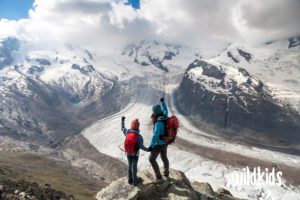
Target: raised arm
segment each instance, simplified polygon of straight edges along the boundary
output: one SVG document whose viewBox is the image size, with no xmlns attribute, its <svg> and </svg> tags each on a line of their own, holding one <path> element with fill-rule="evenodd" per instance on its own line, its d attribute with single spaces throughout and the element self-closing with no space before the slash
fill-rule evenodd
<svg viewBox="0 0 300 200">
<path fill-rule="evenodd" d="M 162 98 L 160 99 L 162 106 L 162 108 L 164 116 L 168 116 L 168 110 L 166 105 L 164 101 L 164 98 Z"/>
<path fill-rule="evenodd" d="M 125 127 L 125 116 L 122 116 L 121 121 L 121 130 L 126 137 L 127 131 L 127 129 Z"/>
</svg>

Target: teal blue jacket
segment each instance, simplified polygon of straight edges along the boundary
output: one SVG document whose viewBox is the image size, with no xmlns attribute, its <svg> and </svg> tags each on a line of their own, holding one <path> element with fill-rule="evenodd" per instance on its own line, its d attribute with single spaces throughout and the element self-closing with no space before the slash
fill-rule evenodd
<svg viewBox="0 0 300 200">
<path fill-rule="evenodd" d="M 155 122 L 152 138 L 150 145 L 153 148 L 158 145 L 163 145 L 167 144 L 166 142 L 161 140 L 160 137 L 161 136 L 165 134 L 165 125 L 164 121 L 166 121 L 168 117 L 168 110 L 166 105 L 165 102 L 162 102 L 162 104 L 163 116 L 161 116 L 158 118 L 156 124 Z"/>
</svg>

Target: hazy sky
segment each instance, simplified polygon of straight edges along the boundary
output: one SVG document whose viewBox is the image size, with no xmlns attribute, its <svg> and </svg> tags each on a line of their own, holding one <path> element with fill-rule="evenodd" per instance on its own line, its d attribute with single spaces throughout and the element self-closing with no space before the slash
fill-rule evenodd
<svg viewBox="0 0 300 200">
<path fill-rule="evenodd" d="M 140 0 L 129 1 L 123 0 L 35 0 L 33 6 L 29 12 L 29 17 L 15 21 L 14 12 L 10 4 L 2 3 L 7 0 L 0 0 L 1 11 L 12 9 L 10 19 L 1 19 L 0 24 L 0 38 L 14 36 L 27 43 L 37 48 L 48 47 L 62 43 L 78 44 L 84 47 L 111 51 L 129 42 L 137 42 L 144 39 L 150 40 L 155 39 L 157 40 L 189 45 L 195 47 L 218 47 L 229 43 L 240 42 L 254 44 L 271 40 L 284 38 L 300 34 L 300 0 L 200 0 Z M 29 2 L 29 0 L 9 0 L 11 2 Z M 28 10 L 28 4 L 19 4 L 24 6 L 24 10 Z M 1 18 L 5 16 L 0 14 Z"/>
</svg>

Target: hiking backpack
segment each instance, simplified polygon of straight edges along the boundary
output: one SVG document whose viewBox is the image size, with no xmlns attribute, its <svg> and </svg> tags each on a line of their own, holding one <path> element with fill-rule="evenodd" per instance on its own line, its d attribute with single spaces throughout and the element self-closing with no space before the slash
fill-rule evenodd
<svg viewBox="0 0 300 200">
<path fill-rule="evenodd" d="M 131 132 L 126 135 L 126 137 L 124 146 L 125 148 L 125 152 L 130 155 L 132 155 L 136 152 L 138 151 L 138 139 L 139 135 L 132 132 Z"/>
<path fill-rule="evenodd" d="M 179 126 L 179 121 L 176 116 L 170 116 L 165 122 L 165 133 L 161 138 L 161 139 L 169 144 L 174 142 L 176 138 Z"/>
</svg>

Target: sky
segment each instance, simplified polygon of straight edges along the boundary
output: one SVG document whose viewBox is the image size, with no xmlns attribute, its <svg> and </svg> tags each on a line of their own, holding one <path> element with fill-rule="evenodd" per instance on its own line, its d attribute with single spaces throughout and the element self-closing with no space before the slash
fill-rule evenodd
<svg viewBox="0 0 300 200">
<path fill-rule="evenodd" d="M 23 18 L 27 18 L 29 9 L 33 6 L 33 0 L 0 0 L 0 18 L 4 18 L 12 20 L 17 20 Z"/>
<path fill-rule="evenodd" d="M 3 18 L 11 20 L 18 20 L 24 18 L 28 18 L 28 14 L 29 10 L 33 7 L 34 0 L 0 0 L 0 18 Z M 131 5 L 133 8 L 138 9 L 140 8 L 140 1 L 138 0 L 130 0 L 124 4 L 129 5 Z"/>
<path fill-rule="evenodd" d="M 140 0 L 129 0 L 127 4 L 131 5 L 133 8 L 138 9 L 140 8 Z"/>
<path fill-rule="evenodd" d="M 48 48 L 68 43 L 81 46 L 87 48 L 113 52 L 129 43 L 136 43 L 142 40 L 155 40 L 190 46 L 197 48 L 221 48 L 231 43 L 243 43 L 253 45 L 273 40 L 286 38 L 300 34 L 300 0 L 225 0 L 188 0 L 162 0 L 113 0 L 34 0 L 33 4 L 28 0 L 0 0 L 0 38 L 15 37 L 34 48 Z"/>
</svg>

